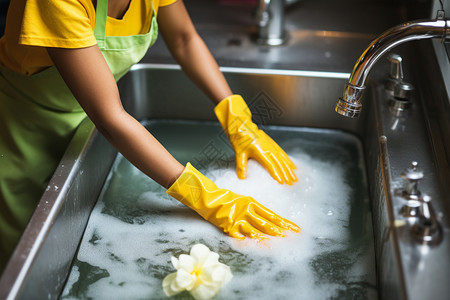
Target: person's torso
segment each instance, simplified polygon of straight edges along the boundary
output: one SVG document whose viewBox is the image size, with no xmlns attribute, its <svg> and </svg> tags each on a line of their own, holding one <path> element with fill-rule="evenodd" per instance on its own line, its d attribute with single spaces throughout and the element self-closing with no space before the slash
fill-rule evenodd
<svg viewBox="0 0 450 300">
<path fill-rule="evenodd" d="M 53 64 L 45 48 L 47 42 L 42 43 L 39 39 L 33 40 L 33 38 L 26 40 L 30 45 L 25 45 L 18 42 L 28 32 L 24 32 L 24 12 L 26 4 L 29 0 L 12 0 L 8 13 L 5 35 L 0 40 L 0 64 L 18 73 L 26 75 L 31 75 L 39 72 L 53 65 Z M 106 36 L 125 36 L 145 34 L 149 31 L 151 25 L 152 9 L 152 3 L 156 13 L 159 6 L 174 2 L 177 0 L 131 0 L 128 4 L 121 2 L 122 6 L 120 9 L 112 10 L 112 14 L 119 18 L 107 16 L 106 31 Z M 92 36 L 88 41 L 80 41 L 79 47 L 93 46 L 97 42 L 93 39 L 93 34 L 96 19 L 95 4 L 90 0 L 71 0 L 72 4 L 79 6 L 77 9 L 85 14 L 83 28 L 87 35 L 91 34 Z M 55 37 L 56 45 L 50 44 L 50 46 L 73 48 L 77 47 L 76 43 L 68 45 L 64 43 L 58 44 L 58 38 Z M 64 22 L 74 22 L 73 27 L 80 26 L 75 18 L 73 21 L 65 17 Z M 53 18 L 47 16 L 42 16 L 48 20 Z M 41 36 L 37 30 L 36 35 Z M 44 29 L 44 35 L 48 34 Z M 36 12 L 37 15 L 42 12 Z"/>
</svg>

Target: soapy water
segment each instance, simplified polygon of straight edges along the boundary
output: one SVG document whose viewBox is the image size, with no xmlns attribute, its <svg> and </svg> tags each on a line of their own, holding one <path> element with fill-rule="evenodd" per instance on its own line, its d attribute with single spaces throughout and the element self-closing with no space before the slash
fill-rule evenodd
<svg viewBox="0 0 450 300">
<path fill-rule="evenodd" d="M 242 241 L 227 236 L 188 208 L 166 194 L 165 190 L 144 175 L 119 155 L 98 202 L 92 213 L 67 283 L 61 299 L 165 299 L 161 284 L 164 277 L 175 271 L 169 257 L 187 253 L 194 244 L 202 243 L 221 256 L 219 261 L 230 266 L 233 278 L 214 299 L 377 299 L 371 220 L 366 191 L 361 153 L 356 139 L 342 133 L 325 131 L 271 130 L 266 131 L 279 142 L 297 166 L 296 174 L 300 181 L 291 186 L 278 184 L 263 167 L 251 159 L 248 164 L 248 174 L 245 180 L 238 180 L 233 165 L 200 170 L 220 187 L 245 195 L 251 196 L 281 216 L 292 221 L 301 227 L 302 233 L 288 232 L 285 238 L 272 238 L 259 243 L 249 239 Z M 215 137 L 210 133 L 196 131 L 194 125 L 178 124 L 188 131 L 192 130 L 207 142 Z M 164 135 L 171 131 L 169 126 L 149 127 L 154 135 L 159 132 Z M 187 291 L 171 298 L 178 299 L 192 299 Z"/>
</svg>

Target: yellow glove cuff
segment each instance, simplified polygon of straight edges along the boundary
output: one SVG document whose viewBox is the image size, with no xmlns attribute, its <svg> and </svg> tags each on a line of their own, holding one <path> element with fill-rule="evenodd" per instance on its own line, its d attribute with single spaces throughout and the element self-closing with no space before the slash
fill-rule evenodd
<svg viewBox="0 0 450 300">
<path fill-rule="evenodd" d="M 242 119 L 242 123 L 243 122 L 248 119 L 251 120 L 251 112 L 243 98 L 239 95 L 232 95 L 225 98 L 219 102 L 214 109 L 214 111 L 223 129 L 225 129 L 229 126 L 231 122 L 234 122 L 237 118 Z"/>
<path fill-rule="evenodd" d="M 198 209 L 204 209 L 206 205 L 202 201 L 206 194 L 212 193 L 214 191 L 218 190 L 218 188 L 213 181 L 209 179 L 201 173 L 188 162 L 184 170 L 177 180 L 170 186 L 166 193 L 179 201 L 200 213 L 204 217 Z"/>
</svg>

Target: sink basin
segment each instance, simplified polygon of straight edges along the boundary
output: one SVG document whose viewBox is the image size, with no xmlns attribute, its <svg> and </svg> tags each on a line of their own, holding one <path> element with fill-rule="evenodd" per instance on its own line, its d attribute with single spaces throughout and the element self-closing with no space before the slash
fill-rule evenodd
<svg viewBox="0 0 450 300">
<path fill-rule="evenodd" d="M 195 244 L 202 243 L 219 253 L 222 262 L 230 266 L 234 278 L 214 299 L 292 299 L 297 298 L 322 299 L 331 297 L 377 299 L 373 233 L 360 141 L 352 135 L 336 130 L 278 126 L 265 126 L 265 131 L 279 143 L 297 164 L 300 182 L 292 186 L 278 184 L 256 162 L 250 161 L 247 180 L 239 180 L 235 173 L 234 153 L 227 143 L 220 124 L 208 122 L 153 119 L 143 124 L 183 165 L 189 161 L 219 186 L 254 198 L 300 226 L 303 232 L 264 242 L 238 241 L 222 233 L 191 210 L 165 194 L 165 190 L 140 172 L 120 155 L 116 159 L 100 197 L 91 215 L 61 299 L 111 298 L 130 299 L 165 299 L 161 286 L 162 279 L 172 272 L 170 257 L 185 253 Z M 186 293 L 178 295 L 183 299 L 190 299 Z"/>
<path fill-rule="evenodd" d="M 444 237 L 439 245 L 429 248 L 413 241 L 406 222 L 398 213 L 402 203 L 393 196 L 394 190 L 402 184 L 397 178 L 410 157 L 397 149 L 405 120 L 397 120 L 397 127 L 391 126 L 395 120 L 381 103 L 385 93 L 375 77 L 367 89 L 363 112 L 357 120 L 347 119 L 334 113 L 334 102 L 341 95 L 348 73 L 239 68 L 221 68 L 234 92 L 242 95 L 251 108 L 255 120 L 294 157 L 302 175 L 296 188 L 304 186 L 312 165 L 335 166 L 342 176 L 332 176 L 332 183 L 342 187 L 348 186 L 348 203 L 333 227 L 345 229 L 332 251 L 323 251 L 312 257 L 301 253 L 301 242 L 287 252 L 288 247 L 278 248 L 287 258 L 308 269 L 312 284 L 329 283 L 334 289 L 328 295 L 363 295 L 368 298 L 399 299 L 424 299 L 424 289 L 415 283 L 431 285 L 438 295 L 444 293 L 448 259 L 435 263 L 448 249 L 448 225 L 442 221 Z M 253 264 L 256 258 L 244 248 L 237 252 L 234 242 L 182 207 L 163 197 L 164 193 L 155 183 L 138 172 L 97 132 L 89 120 L 85 120 L 80 126 L 60 163 L 0 281 L 0 298 L 13 299 L 82 297 L 90 289 L 77 281 L 77 276 L 90 274 L 88 284 L 98 283 L 109 276 L 103 268 L 84 258 L 83 249 L 102 242 L 95 237 L 96 217 L 104 215 L 105 206 L 114 224 L 148 224 L 164 215 L 179 221 L 180 215 L 186 215 L 190 221 L 205 225 L 208 234 L 196 241 L 206 243 L 236 270 L 235 277 L 241 280 L 246 272 L 241 269 Z M 183 163 L 193 158 L 201 170 L 223 185 L 229 184 L 219 180 L 234 178 L 233 157 L 221 134 L 213 112 L 213 106 L 175 65 L 137 64 L 119 83 L 124 107 L 165 143 L 167 148 Z M 129 259 L 111 253 L 110 259 L 117 263 L 133 261 L 146 279 L 152 277 L 159 285 L 163 275 L 173 271 L 169 263 L 171 255 L 186 253 L 194 240 L 184 227 L 174 228 L 157 226 L 151 240 L 145 240 L 144 255 L 139 254 Z M 221 139 L 226 165 L 213 168 L 204 165 L 198 155 L 215 138 Z M 304 230 L 299 239 L 319 244 L 320 237 L 327 243 L 326 233 L 313 235 L 313 222 L 307 223 L 307 213 L 298 208 L 297 213 L 306 213 L 302 219 L 284 212 L 287 218 L 294 218 Z M 288 269 L 281 269 L 269 279 L 287 280 L 285 290 L 293 293 L 300 278 Z M 331 221 L 338 207 L 328 207 L 326 199 L 317 199 L 325 206 L 312 211 Z M 307 201 L 306 197 L 287 193 L 288 201 Z M 361 254 L 366 260 L 356 259 L 349 265 L 350 252 Z M 427 163 L 430 159 L 430 151 L 426 149 L 418 157 Z M 164 264 L 151 263 L 152 254 L 159 254 Z M 438 269 L 441 275 L 432 282 L 425 280 Z M 415 132 L 423 133 L 419 123 L 411 119 Z M 250 164 L 254 174 L 264 174 L 256 164 Z M 258 192 L 242 185 L 240 194 Z M 124 199 L 138 203 L 135 207 L 122 203 Z M 358 275 L 356 281 L 351 281 L 347 271 Z M 170 234 L 185 237 L 174 241 L 169 238 Z M 127 286 L 126 282 L 117 281 L 114 287 Z M 240 291 L 229 282 L 230 289 L 236 293 Z M 276 262 L 278 258 L 268 255 L 268 261 Z M 242 181 L 230 182 L 238 188 Z M 179 142 L 191 138 L 195 143 Z M 248 182 L 258 185 L 250 175 Z M 270 268 L 270 264 L 260 264 L 261 268 Z M 295 235 L 289 235 L 287 239 L 291 243 Z M 431 189 L 431 184 L 425 182 L 423 186 Z M 443 211 L 438 202 L 435 210 Z M 416 267 L 417 256 L 422 264 Z M 280 188 L 276 185 L 265 192 Z M 137 226 L 131 232 L 145 228 Z M 244 263 L 235 261 L 244 257 Z M 271 247 L 278 249 L 275 241 Z M 340 279 L 338 289 L 336 278 Z"/>
</svg>

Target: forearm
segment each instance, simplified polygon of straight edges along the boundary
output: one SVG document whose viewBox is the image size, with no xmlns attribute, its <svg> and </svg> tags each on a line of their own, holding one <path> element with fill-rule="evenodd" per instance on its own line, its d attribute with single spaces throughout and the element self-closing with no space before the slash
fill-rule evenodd
<svg viewBox="0 0 450 300">
<path fill-rule="evenodd" d="M 180 65 L 183 70 L 192 81 L 216 104 L 225 97 L 230 96 L 232 92 L 229 86 L 212 55 L 202 39 L 197 33 L 185 9 L 183 2 L 181 0 L 169 6 L 160 8 L 158 20 L 160 26 L 160 30 L 167 46 L 175 59 Z"/>
<path fill-rule="evenodd" d="M 48 48 L 48 52 L 71 91 L 99 131 L 134 165 L 164 187 L 169 187 L 174 180 L 183 172 L 183 166 L 171 156 L 163 146 L 136 120 L 125 111 L 122 106 L 117 86 L 107 64 L 98 48 L 98 46 L 80 49 L 64 49 Z"/>
<path fill-rule="evenodd" d="M 221 100 L 233 93 L 209 50 L 201 38 L 197 35 L 195 35 L 181 47 L 172 52 L 175 58 L 189 78 L 216 104 Z"/>
<path fill-rule="evenodd" d="M 106 121 L 94 120 L 97 128 L 120 153 L 130 162 L 144 173 L 162 186 L 166 188 L 170 187 L 174 181 L 178 178 L 185 168 L 165 149 L 153 135 L 136 120 L 124 111 L 113 119 Z"/>
</svg>

